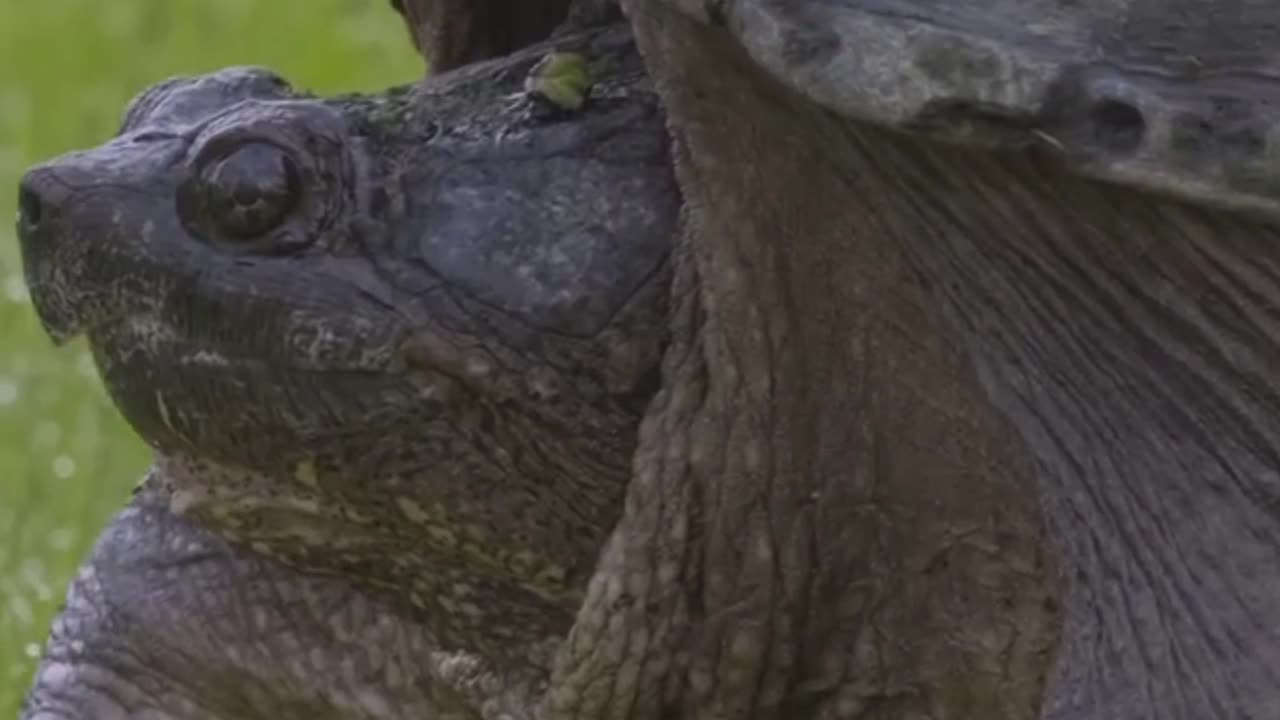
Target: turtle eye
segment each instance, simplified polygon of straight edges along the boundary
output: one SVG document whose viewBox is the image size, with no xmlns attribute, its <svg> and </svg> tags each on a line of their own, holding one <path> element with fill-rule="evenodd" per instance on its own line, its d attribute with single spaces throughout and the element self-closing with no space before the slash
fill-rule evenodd
<svg viewBox="0 0 1280 720">
<path fill-rule="evenodd" d="M 255 240 L 279 228 L 300 203 L 302 188 L 299 169 L 289 153 L 275 145 L 263 142 L 248 142 L 237 146 L 226 153 L 215 155 L 200 163 L 179 189 L 178 198 L 179 212 L 186 220 L 207 231 L 211 230 L 218 239 L 234 243 Z"/>
</svg>

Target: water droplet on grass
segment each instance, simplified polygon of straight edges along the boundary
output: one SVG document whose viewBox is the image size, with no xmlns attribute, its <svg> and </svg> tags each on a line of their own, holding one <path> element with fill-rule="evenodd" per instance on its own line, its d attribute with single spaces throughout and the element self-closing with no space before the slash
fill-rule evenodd
<svg viewBox="0 0 1280 720">
<path fill-rule="evenodd" d="M 47 542 L 50 547 L 56 550 L 63 551 L 68 550 L 71 546 L 75 537 L 75 533 L 71 530 L 67 528 L 58 528 L 49 532 L 47 536 Z"/>
<path fill-rule="evenodd" d="M 22 276 L 18 274 L 12 274 L 5 277 L 4 288 L 4 295 L 7 300 L 14 303 L 24 304 L 29 302 L 29 294 Z"/>
<path fill-rule="evenodd" d="M 73 459 L 66 455 L 59 455 L 53 460 L 52 467 L 55 476 L 61 479 L 66 479 L 75 474 L 76 468 L 76 464 Z"/>
<path fill-rule="evenodd" d="M 0 378 L 0 406 L 4 406 L 11 405 L 17 401 L 19 394 L 18 384 L 14 381 L 8 378 Z"/>
<path fill-rule="evenodd" d="M 12 593 L 9 597 L 9 612 L 11 617 L 15 620 L 17 625 L 24 626 L 31 625 L 34 621 L 33 610 L 28 600 L 23 594 L 17 593 Z"/>
<path fill-rule="evenodd" d="M 37 423 L 31 434 L 31 443 L 34 450 L 41 451 L 53 449 L 62 438 L 62 428 L 56 421 L 45 419 Z"/>
<path fill-rule="evenodd" d="M 98 378 L 97 367 L 90 352 L 81 352 L 78 356 L 76 362 L 76 371 L 83 377 L 96 381 Z"/>
</svg>

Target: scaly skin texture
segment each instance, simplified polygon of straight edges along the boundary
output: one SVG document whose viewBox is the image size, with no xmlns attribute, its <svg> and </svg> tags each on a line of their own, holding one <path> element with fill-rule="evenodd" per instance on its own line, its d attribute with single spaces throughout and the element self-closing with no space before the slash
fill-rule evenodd
<svg viewBox="0 0 1280 720">
<path fill-rule="evenodd" d="M 676 274 L 672 344 L 664 365 L 663 388 L 644 421 L 627 506 L 560 656 L 546 704 L 555 717 L 620 720 L 719 718 L 854 720 L 1035 719 L 1058 638 L 1058 584 L 1029 475 L 1031 463 L 987 401 L 933 312 L 930 297 L 890 228 L 913 217 L 907 204 L 929 195 L 922 189 L 899 197 L 872 150 L 895 140 L 886 133 L 866 146 L 852 144 L 847 124 L 771 80 L 722 34 L 661 6 L 638 0 L 627 9 L 671 121 L 688 222 Z"/>
<path fill-rule="evenodd" d="M 1230 152 L 1275 119 L 1274 38 L 1279 27 L 1275 4 L 1144 1 L 955 3 L 854 0 L 686 2 L 631 1 L 627 10 L 673 126 L 695 273 L 682 292 L 696 295 L 686 334 L 677 323 L 662 392 L 644 424 L 627 508 L 558 665 L 550 698 L 558 710 L 583 718 L 1194 720 L 1275 717 L 1280 698 L 1278 470 L 1280 466 L 1280 230 L 1266 183 L 1252 205 L 1210 172 L 1172 188 L 1187 159 L 1228 171 L 1245 163 L 1266 165 L 1266 154 Z M 1037 52 L 1062 46 L 1016 41 L 1018 32 L 1056 33 L 1061 14 L 1089 14 L 1119 67 L 1099 67 L 1089 91 L 1131 93 L 1152 131 L 1135 146 L 1112 143 L 1126 113 L 1091 114 L 1099 94 L 1077 93 L 1053 108 L 1071 135 L 1051 149 L 955 142 L 885 128 L 864 97 L 889 89 L 878 101 L 910 98 L 920 69 L 889 50 L 922 50 L 957 27 L 971 31 L 955 43 Z M 943 64 L 959 81 L 936 89 L 1017 90 L 986 73 L 1006 65 Z M 1169 82 L 1179 50 L 1215 70 Z M 858 99 L 865 115 L 819 102 L 833 88 Z M 864 58 L 872 78 L 826 62 L 842 54 Z M 879 38 L 846 31 L 869 14 L 881 20 Z M 1167 133 L 1171 109 L 1204 143 Z M 952 120 L 1005 108 L 961 104 Z M 1146 185 L 1146 190 L 1091 181 L 1089 173 Z M 917 25 L 902 44 L 890 24 Z M 1216 104 L 1219 112 L 1202 123 L 1194 113 Z M 1071 155 L 1093 145 L 1092 165 Z M 1127 170 L 1161 170 L 1164 179 Z"/>
<path fill-rule="evenodd" d="M 42 321 L 57 340 L 86 333 L 108 390 L 127 420 L 156 451 L 156 463 L 74 584 L 23 714 L 31 718 L 454 717 L 523 711 L 546 677 L 556 643 L 567 631 L 600 547 L 620 511 L 640 413 L 653 391 L 666 334 L 669 257 L 679 205 L 661 115 L 624 28 L 581 34 L 381 95 L 321 100 L 300 95 L 265 70 L 239 69 L 163 83 L 134 100 L 118 137 L 99 148 L 58 158 L 30 171 L 23 179 L 19 227 L 28 285 Z M 526 73 L 550 50 L 581 54 L 594 80 L 587 103 L 578 111 L 561 111 L 522 94 Z"/>
<path fill-rule="evenodd" d="M 512 311 L 537 327 L 598 327 L 592 305 L 559 315 L 528 285 L 476 282 L 473 250 L 502 235 L 508 206 L 466 191 L 467 220 L 437 210 L 411 216 L 419 229 L 440 221 L 469 240 L 456 255 L 424 239 L 417 248 L 483 309 L 484 334 L 429 301 L 437 289 L 385 251 L 369 275 L 343 265 L 342 278 L 377 278 L 411 298 L 412 335 L 383 364 L 376 333 L 359 324 L 307 340 L 301 357 L 277 324 L 267 338 L 154 319 L 155 288 L 107 287 L 71 260 L 33 263 L 37 302 L 55 333 L 88 324 L 125 412 L 163 449 L 155 470 L 74 586 L 28 711 L 39 717 L 131 715 L 225 717 L 539 716 L 539 720 L 804 719 L 1190 720 L 1273 716 L 1278 694 L 1276 494 L 1280 279 L 1275 223 L 1224 211 L 1275 199 L 1247 168 L 1267 104 L 1220 103 L 1211 123 L 1195 115 L 1204 95 L 1148 71 L 1178 38 L 1274 37 L 1269 4 L 1153 20 L 1152 8 L 1195 9 L 1177 1 L 1003 2 L 1010 14 L 975 12 L 976 4 L 853 0 L 699 2 L 632 0 L 628 13 L 668 114 L 684 203 L 661 388 L 644 416 L 622 508 L 625 442 L 598 444 L 614 412 L 583 401 L 575 425 L 531 402 L 501 372 L 560 344 L 510 354 Z M 1075 73 L 1042 117 L 1017 110 L 1042 98 L 1018 56 L 973 55 L 1003 27 L 1066 36 L 1052 11 L 1076 9 L 1096 20 L 1126 8 L 1117 47 L 1155 49 L 1131 74 Z M 311 269 L 305 287 L 285 274 L 225 296 L 187 292 L 159 318 L 278 317 L 281 306 L 332 317 L 377 317 L 378 281 L 321 306 Z M 204 379 L 256 356 L 259 397 L 231 383 L 213 388 L 250 417 L 252 434 L 227 434 L 237 416 L 201 399 L 201 383 L 177 386 L 149 343 L 174 336 L 241 352 L 191 355 Z M 517 513 L 506 490 L 588 465 L 609 479 L 622 514 L 606 540 L 603 524 L 545 525 L 588 496 L 550 480 Z M 345 472 L 355 448 L 379 454 L 409 448 L 495 490 L 480 508 L 473 485 L 443 484 L 438 473 Z M 588 528 L 581 557 L 603 548 L 589 584 L 506 550 L 555 547 L 572 528 Z M 1270 77 L 1249 47 L 1217 57 L 1219 89 L 1246 94 Z M 471 445 L 437 440 L 459 428 L 491 458 L 533 457 L 548 475 L 494 476 L 466 463 Z M 454 546 L 476 523 L 453 524 L 457 516 L 524 520 L 537 534 Z M 374 146 L 420 126 L 393 113 L 342 112 Z M 403 395 L 379 383 L 399 372 L 417 378 L 428 417 L 396 415 Z M 579 378 L 619 365 L 631 379 L 652 353 L 589 354 Z M 429 418 L 514 397 L 493 420 L 432 426 Z M 432 112 L 471 117 L 466 127 L 498 126 L 451 93 L 432 97 Z M 1218 203 L 1215 209 L 1081 178 L 1085 172 Z M 1178 184 L 1200 161 L 1249 187 Z M 49 185 L 26 203 L 29 242 L 40 236 Z M 978 103 L 913 104 L 921 87 Z M 317 416 L 360 432 L 310 438 Z M 396 233 L 352 225 L 351 248 Z M 649 336 L 617 313 L 623 348 Z M 234 214 L 240 229 L 262 223 L 261 208 Z M 439 504 L 402 503 L 406 483 Z M 1153 132 L 1134 135 L 1131 109 L 1144 113 Z M 367 205 L 373 218 L 398 206 L 394 197 Z M 1004 51 L 1065 47 L 1013 41 Z M 121 359 L 121 326 L 138 360 Z M 475 184 L 430 184 L 448 196 Z M 1172 144 L 1171 119 L 1192 135 Z M 1145 81 L 1153 93 L 1116 100 Z M 544 374 L 526 388 L 545 401 Z M 428 612 L 412 595 L 427 580 Z"/>
</svg>

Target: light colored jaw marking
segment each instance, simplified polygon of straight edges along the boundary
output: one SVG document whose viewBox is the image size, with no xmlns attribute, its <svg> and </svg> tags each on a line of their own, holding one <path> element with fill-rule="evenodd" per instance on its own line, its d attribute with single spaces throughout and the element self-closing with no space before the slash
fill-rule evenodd
<svg viewBox="0 0 1280 720">
<path fill-rule="evenodd" d="M 228 358 L 220 353 L 211 350 L 201 349 L 189 354 L 179 357 L 179 363 L 186 365 L 212 367 L 229 367 L 231 364 Z"/>
<path fill-rule="evenodd" d="M 298 484 L 284 492 L 280 486 L 281 480 L 248 470 L 181 458 L 159 458 L 145 483 L 159 492 L 172 512 L 179 516 L 195 518 L 229 540 L 247 542 L 255 546 L 262 541 L 278 542 L 284 540 L 310 546 L 340 547 L 358 545 L 362 538 L 357 531 L 361 520 L 324 503 L 318 494 L 314 463 L 310 461 L 300 463 L 294 476 Z M 270 517 L 270 524 L 251 522 L 256 518 Z M 243 528 L 255 528 L 246 534 Z"/>
<path fill-rule="evenodd" d="M 174 435 L 185 440 L 186 439 L 176 428 L 172 420 L 168 406 L 166 402 L 162 391 L 156 390 L 154 394 L 157 410 L 160 419 L 164 426 Z"/>
<path fill-rule="evenodd" d="M 128 317 L 124 322 L 129 337 L 133 344 L 144 349 L 151 355 L 157 357 L 166 356 L 175 358 L 178 366 L 225 368 L 233 365 L 230 357 L 214 349 L 206 348 L 199 348 L 182 352 L 174 356 L 171 347 L 176 344 L 181 335 L 154 313 L 140 313 Z"/>
</svg>

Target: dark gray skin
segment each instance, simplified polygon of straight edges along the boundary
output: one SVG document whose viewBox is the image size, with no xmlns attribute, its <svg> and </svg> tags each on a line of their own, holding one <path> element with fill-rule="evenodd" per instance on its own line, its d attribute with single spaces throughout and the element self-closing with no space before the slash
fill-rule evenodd
<svg viewBox="0 0 1280 720">
<path fill-rule="evenodd" d="M 259 556 L 206 565 L 235 598 L 229 637 L 258 636 L 255 626 L 290 628 L 268 637 L 324 637 L 316 672 L 260 653 L 234 677 L 238 697 L 275 699 L 275 714 L 305 716 L 336 647 L 380 668 L 429 667 L 432 701 L 410 689 L 400 714 L 472 704 L 482 715 L 536 708 L 547 718 L 654 720 L 674 718 L 1107 720 L 1272 718 L 1280 701 L 1278 447 L 1280 432 L 1280 263 L 1273 183 L 1280 17 L 1275 3 L 1145 0 L 941 2 L 934 0 L 630 1 L 627 13 L 668 116 L 683 202 L 681 248 L 673 263 L 670 332 L 659 391 L 641 423 L 623 514 L 607 541 L 540 700 L 544 672 L 496 674 L 425 651 L 413 624 L 308 623 L 297 595 L 337 596 L 350 617 L 394 618 L 335 580 L 294 574 Z M 191 666 L 167 657 L 160 680 L 136 670 L 128 682 L 177 703 L 228 679 L 208 650 Z M 129 569 L 166 560 L 163 542 L 158 558 L 125 551 L 77 584 L 90 618 L 106 586 L 159 588 L 160 609 L 174 584 Z M 55 646 L 95 640 L 99 658 L 131 617 L 122 613 L 56 631 Z M 105 547 L 137 548 L 141 531 L 163 534 L 174 516 L 165 508 L 126 518 L 135 536 L 106 536 Z M 358 715 L 356 701 L 396 700 L 386 675 L 324 708 Z M 68 684 L 68 667 L 53 662 L 40 682 Z M 119 688 L 119 680 L 81 677 L 82 686 Z M 215 633 L 200 629 L 184 645 L 201 649 Z M 244 603 L 247 586 L 271 602 Z"/>
<path fill-rule="evenodd" d="M 553 693 L 565 713 L 584 718 L 687 717 L 1064 720 L 1206 720 L 1278 717 L 1280 695 L 1280 219 L 1275 162 L 1280 120 L 1280 4 L 1245 0 L 951 0 L 625 0 L 624 7 L 669 116 L 688 216 L 691 269 L 700 299 L 675 325 L 669 374 L 642 432 L 633 491 L 601 569 L 629 582 L 606 606 L 620 621 L 603 630 L 588 621 L 605 606 L 606 592 L 590 592 Z M 639 660 L 667 671 L 601 691 L 604 661 L 623 666 Z"/>
<path fill-rule="evenodd" d="M 22 180 L 19 226 L 26 276 L 38 314 L 59 341 L 85 333 L 110 394 L 129 423 L 157 451 L 154 467 L 104 535 L 68 595 L 25 707 L 23 718 L 292 718 L 499 717 L 499 711 L 520 713 L 548 675 L 552 652 L 571 624 L 604 537 L 620 514 L 640 414 L 654 389 L 667 326 L 666 298 L 679 203 L 661 114 L 625 28 L 579 35 L 379 96 L 318 99 L 298 94 L 268 71 L 236 69 L 163 83 L 135 99 L 115 140 L 35 167 Z M 597 80 L 582 111 L 565 112 L 521 92 L 530 66 L 552 48 L 580 52 Z"/>
<path fill-rule="evenodd" d="M 1280 701 L 1280 522 L 1275 511 L 1280 492 L 1280 206 L 1275 159 L 1280 129 L 1280 4 L 1245 0 L 953 0 L 628 0 L 623 3 L 672 127 L 690 251 L 677 268 L 673 333 L 661 392 L 645 420 L 626 508 L 557 665 L 548 705 L 561 717 L 610 718 L 1190 720 L 1276 717 Z"/>
</svg>

